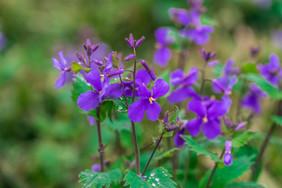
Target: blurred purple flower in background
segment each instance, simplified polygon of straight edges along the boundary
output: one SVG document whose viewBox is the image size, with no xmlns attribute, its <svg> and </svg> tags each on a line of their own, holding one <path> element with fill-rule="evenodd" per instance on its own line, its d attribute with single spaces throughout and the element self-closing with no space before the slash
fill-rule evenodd
<svg viewBox="0 0 282 188">
<path fill-rule="evenodd" d="M 0 32 L 0 51 L 3 50 L 6 45 L 7 40 L 4 34 Z"/>
<path fill-rule="evenodd" d="M 128 113 L 130 119 L 135 122 L 139 122 L 143 120 L 144 115 L 146 110 L 148 119 L 152 121 L 156 121 L 159 117 L 159 115 L 161 111 L 161 107 L 155 100 L 162 96 L 166 95 L 169 90 L 169 84 L 167 83 L 162 79 L 159 79 L 155 81 L 155 85 L 152 89 L 152 93 L 149 89 L 146 88 L 145 84 L 140 84 L 139 87 L 139 91 L 138 91 L 140 99 L 134 102 L 129 106 Z"/>
<path fill-rule="evenodd" d="M 97 172 L 101 171 L 101 165 L 99 164 L 95 164 L 91 167 L 92 171 Z"/>
<path fill-rule="evenodd" d="M 262 8 L 266 9 L 271 7 L 272 5 L 272 0 L 253 0 L 254 3 L 261 8 Z"/>
<path fill-rule="evenodd" d="M 272 33 L 272 37 L 270 38 L 272 38 L 272 42 L 276 47 L 281 49 L 282 47 L 282 30 L 277 30 Z"/>
<path fill-rule="evenodd" d="M 258 114 L 261 112 L 261 108 L 259 102 L 260 98 L 264 98 L 267 97 L 267 94 L 260 89 L 256 84 L 252 83 L 249 87 L 250 90 L 243 99 L 241 103 L 243 108 L 249 109 L 253 111 Z"/>
<path fill-rule="evenodd" d="M 87 118 L 89 122 L 90 126 L 94 126 L 95 124 L 95 118 L 91 116 L 87 116 Z"/>
<path fill-rule="evenodd" d="M 170 28 L 164 27 L 163 28 L 159 28 L 155 31 L 156 41 L 157 39 L 156 47 L 157 49 L 154 54 L 154 63 L 155 63 L 163 67 L 167 65 L 168 62 L 171 58 L 171 52 L 169 48 L 166 46 L 174 42 L 175 39 L 173 37 L 169 36 L 170 30 Z"/>
<path fill-rule="evenodd" d="M 177 147 L 180 147 L 184 146 L 185 142 L 185 140 L 180 136 L 185 134 L 185 126 L 184 126 L 177 132 L 176 133 L 174 137 L 174 142 Z"/>
<path fill-rule="evenodd" d="M 205 45 L 210 40 L 210 36 L 209 35 L 214 32 L 214 28 L 211 26 L 201 25 L 193 28 L 185 29 L 184 29 L 180 31 L 180 34 L 185 37 L 186 37 L 191 40 L 195 42 L 196 44 L 201 45 Z"/>
<path fill-rule="evenodd" d="M 190 71 L 187 75 L 184 75 L 184 73 L 182 70 L 178 69 L 170 74 L 170 83 L 174 86 L 179 86 L 178 88 L 171 92 L 171 94 L 167 97 L 169 103 L 177 103 L 187 99 L 190 97 L 197 97 L 197 95 L 195 91 L 191 86 L 195 85 L 197 81 L 198 77 L 198 72 L 199 72 L 198 68 L 194 67 L 192 67 Z"/>
<path fill-rule="evenodd" d="M 231 154 L 232 145 L 232 141 L 228 140 L 225 142 L 225 150 L 224 159 L 224 163 L 227 167 L 228 166 L 232 165 L 232 161 L 233 157 Z"/>
<path fill-rule="evenodd" d="M 53 62 L 53 66 L 62 72 L 58 80 L 57 80 L 55 84 L 55 88 L 58 89 L 63 86 L 67 83 L 74 83 L 75 74 L 71 71 L 71 67 L 70 62 L 66 61 L 66 59 L 64 57 L 63 51 L 61 51 L 59 52 L 60 62 L 58 59 L 54 58 L 52 58 Z"/>
<path fill-rule="evenodd" d="M 276 87 L 279 87 L 279 84 L 282 79 L 282 71 L 279 59 L 277 55 L 275 54 L 271 54 L 269 58 L 271 62 L 264 65 L 259 64 L 258 67 L 262 76 L 269 82 Z"/>
</svg>

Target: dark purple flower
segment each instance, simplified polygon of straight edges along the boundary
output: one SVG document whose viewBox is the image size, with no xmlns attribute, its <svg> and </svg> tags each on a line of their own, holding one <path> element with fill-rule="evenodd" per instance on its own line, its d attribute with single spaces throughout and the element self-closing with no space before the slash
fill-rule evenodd
<svg viewBox="0 0 282 188">
<path fill-rule="evenodd" d="M 243 108 L 251 109 L 253 111 L 258 114 L 261 112 L 261 108 L 259 102 L 260 98 L 264 98 L 268 95 L 266 93 L 261 90 L 258 86 L 253 83 L 252 83 L 249 88 L 250 90 L 246 95 L 242 101 L 241 103 Z"/>
<path fill-rule="evenodd" d="M 269 58 L 271 62 L 264 65 L 258 65 L 258 69 L 259 69 L 262 76 L 269 82 L 276 87 L 279 87 L 279 84 L 282 79 L 282 70 L 281 68 L 279 59 L 277 55 L 275 54 L 271 54 Z"/>
<path fill-rule="evenodd" d="M 145 37 L 143 36 L 138 40 L 137 41 L 134 39 L 132 33 L 131 35 L 130 33 L 129 38 L 125 38 L 126 41 L 128 45 L 132 48 L 136 48 L 140 46 L 143 42 L 145 39 Z"/>
<path fill-rule="evenodd" d="M 155 31 L 156 41 L 157 39 L 156 47 L 157 49 L 154 54 L 154 63 L 156 63 L 163 67 L 167 65 L 168 62 L 171 58 L 171 52 L 169 48 L 166 46 L 174 42 L 175 39 L 173 37 L 169 36 L 170 30 L 170 28 L 164 27 L 163 28 L 159 28 Z"/>
<path fill-rule="evenodd" d="M 94 126 L 95 124 L 95 118 L 91 116 L 87 116 L 87 118 L 89 122 L 90 126 Z"/>
<path fill-rule="evenodd" d="M 74 82 L 75 75 L 71 70 L 70 62 L 67 62 L 65 58 L 64 59 L 63 51 L 61 51 L 59 52 L 60 62 L 58 59 L 54 58 L 52 58 L 53 62 L 53 66 L 62 72 L 59 78 L 56 82 L 55 84 L 55 88 L 58 89 L 63 86 L 66 84 L 64 83 L 69 83 Z"/>
<path fill-rule="evenodd" d="M 174 142 L 177 147 L 181 147 L 184 146 L 185 142 L 185 140 L 180 136 L 185 134 L 185 127 L 183 127 L 175 134 L 174 138 Z"/>
<path fill-rule="evenodd" d="M 146 110 L 147 114 L 147 117 L 152 121 L 156 121 L 159 117 L 159 115 L 161 111 L 161 107 L 155 100 L 165 95 L 169 90 L 169 84 L 164 81 L 165 80 L 159 79 L 155 81 L 155 85 L 152 89 L 152 93 L 149 89 L 146 88 L 145 84 L 141 84 L 139 85 L 139 89 L 138 91 L 140 99 L 131 104 L 128 110 L 128 114 L 130 119 L 135 122 L 139 122 L 142 121 Z"/>
<path fill-rule="evenodd" d="M 87 92 L 81 94 L 78 98 L 77 103 L 80 108 L 85 111 L 88 111 L 98 107 L 101 102 L 105 99 L 109 97 L 112 98 L 118 98 L 122 96 L 121 84 L 109 84 L 110 79 L 104 79 L 104 80 L 103 84 L 101 81 L 101 77 L 100 73 L 95 70 L 90 71 L 92 72 L 87 73 L 85 77 L 86 81 L 92 85 L 95 91 L 91 90 Z"/>
<path fill-rule="evenodd" d="M 99 164 L 94 164 L 91 169 L 93 170 L 91 171 L 97 172 L 101 171 L 101 165 Z"/>
<path fill-rule="evenodd" d="M 88 57 L 89 55 L 89 57 L 94 53 L 92 52 L 96 51 L 99 46 L 98 44 L 95 45 L 94 43 L 92 46 L 90 39 L 87 39 L 85 44 L 83 46 L 86 51 Z"/>
<path fill-rule="evenodd" d="M 225 149 L 224 160 L 224 164 L 227 166 L 232 165 L 232 161 L 233 157 L 231 154 L 232 145 L 232 141 L 228 140 L 225 142 Z"/>
<path fill-rule="evenodd" d="M 206 62 L 207 62 L 215 57 L 216 53 L 215 52 L 207 51 L 205 51 L 202 47 L 201 50 L 201 55 L 205 61 Z"/>
<path fill-rule="evenodd" d="M 258 53 L 259 55 L 260 50 L 261 52 L 261 47 L 259 46 L 255 47 L 251 47 L 250 50 L 250 56 L 253 57 L 255 57 Z"/>
<path fill-rule="evenodd" d="M 232 89 L 233 87 L 237 82 L 238 81 L 236 76 L 232 76 L 230 79 L 226 76 L 224 76 L 217 79 L 215 79 L 211 82 L 213 82 L 213 90 L 215 93 L 219 93 L 222 92 L 226 95 L 231 95 L 232 93 Z"/>
<path fill-rule="evenodd" d="M 211 26 L 203 25 L 198 26 L 193 28 L 189 28 L 187 30 L 186 28 L 181 30 L 180 33 L 183 37 L 186 37 L 191 40 L 195 42 L 196 44 L 201 45 L 205 45 L 210 40 L 210 36 L 209 36 L 213 31 L 214 33 L 214 28 Z"/>
<path fill-rule="evenodd" d="M 191 86 L 195 85 L 197 81 L 198 77 L 198 72 L 200 71 L 196 68 L 194 67 L 192 67 L 190 71 L 187 75 L 184 75 L 184 73 L 182 70 L 178 69 L 170 74 L 170 83 L 174 86 L 179 86 L 178 88 L 171 92 L 171 94 L 167 98 L 170 103 L 177 103 L 187 99 L 190 97 L 197 97 L 197 95 L 195 91 Z"/>
<path fill-rule="evenodd" d="M 221 101 L 214 100 L 207 98 L 202 101 L 197 99 L 193 99 L 189 102 L 187 106 L 189 110 L 197 114 L 196 118 L 187 122 L 186 127 L 189 132 L 193 137 L 197 136 L 200 132 L 202 127 L 203 134 L 209 139 L 213 139 L 220 135 L 221 131 L 220 122 L 220 117 L 225 115 L 229 109 L 231 104 L 231 100 L 227 97 L 223 96 L 223 100 Z"/>
</svg>

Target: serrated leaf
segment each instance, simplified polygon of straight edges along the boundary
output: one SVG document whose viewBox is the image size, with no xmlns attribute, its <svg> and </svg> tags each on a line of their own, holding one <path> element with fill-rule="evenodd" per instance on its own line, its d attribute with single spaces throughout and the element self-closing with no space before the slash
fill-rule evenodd
<svg viewBox="0 0 282 188">
<path fill-rule="evenodd" d="M 200 145 L 190 136 L 182 136 L 185 140 L 186 141 L 186 145 L 188 145 L 192 151 L 196 152 L 198 154 L 205 154 L 203 155 L 209 156 L 211 157 L 213 161 L 217 162 L 221 162 L 222 160 L 220 159 L 214 154 L 210 152 Z"/>
<path fill-rule="evenodd" d="M 256 83 L 259 87 L 263 91 L 268 93 L 269 97 L 275 100 L 277 100 L 282 99 L 282 91 L 281 91 L 273 86 L 263 78 L 255 74 L 250 74 L 252 73 L 248 74 L 242 75 L 246 78 Z"/>
<path fill-rule="evenodd" d="M 73 88 L 72 92 L 71 90 L 73 102 L 76 104 L 77 104 L 77 100 L 78 98 L 81 94 L 91 90 L 91 87 L 89 85 L 88 86 L 86 82 L 79 78 L 77 78 L 75 83 L 72 84 Z"/>
<path fill-rule="evenodd" d="M 228 188 L 262 188 L 266 187 L 262 185 L 255 182 L 237 182 L 239 183 L 234 183 L 228 184 L 224 187 Z"/>
<path fill-rule="evenodd" d="M 156 159 L 154 160 L 162 160 L 164 158 L 169 158 L 173 156 L 175 151 L 179 150 L 179 148 L 173 148 L 169 150 L 165 152 L 164 152 L 158 156 L 154 158 Z"/>
<path fill-rule="evenodd" d="M 146 177 L 147 175 L 146 179 L 140 178 L 142 177 L 137 176 L 135 172 L 128 170 L 126 171 L 128 172 L 124 178 L 125 183 L 124 186 L 127 186 L 131 188 L 165 188 L 169 187 L 170 188 L 174 188 L 176 187 L 176 183 L 170 178 L 173 177 L 169 174 L 167 170 L 161 167 L 153 170 L 148 173 L 145 174 Z"/>
<path fill-rule="evenodd" d="M 228 166 L 226 166 L 223 168 L 217 168 L 212 179 L 212 184 L 211 182 L 210 188 L 226 187 L 225 186 L 225 185 L 235 180 L 246 172 L 253 163 L 253 158 L 254 160 L 255 155 L 251 155 L 253 156 L 242 156 L 234 160 L 232 165 Z M 202 188 L 205 187 L 206 184 L 208 180 L 212 170 L 209 170 L 200 181 L 200 186 L 198 187 Z"/>
<path fill-rule="evenodd" d="M 272 115 L 272 120 L 277 124 L 281 126 L 282 126 L 282 116 L 278 116 L 274 115 L 273 117 Z"/>
<path fill-rule="evenodd" d="M 257 133 L 258 135 L 258 132 L 251 132 L 247 131 L 239 135 L 232 139 L 232 146 L 233 148 L 237 148 L 242 146 L 246 144 L 247 144 L 247 142 L 251 140 Z"/>
<path fill-rule="evenodd" d="M 242 73 L 258 73 L 257 67 L 255 63 L 246 63 L 248 64 L 244 64 L 241 68 Z"/>
<path fill-rule="evenodd" d="M 80 173 L 79 176 L 79 183 L 81 183 L 83 184 L 83 188 L 91 188 L 89 187 L 102 188 L 103 186 L 107 187 L 109 187 L 113 184 L 117 184 L 121 182 L 122 180 L 122 172 L 118 169 L 114 169 L 106 172 L 95 172 L 91 170 L 86 170 Z"/>
</svg>

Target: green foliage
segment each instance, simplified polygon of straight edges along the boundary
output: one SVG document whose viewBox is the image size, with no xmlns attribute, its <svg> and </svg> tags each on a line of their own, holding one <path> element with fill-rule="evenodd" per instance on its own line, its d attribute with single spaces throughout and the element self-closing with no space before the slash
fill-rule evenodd
<svg viewBox="0 0 282 188">
<path fill-rule="evenodd" d="M 243 73 L 258 73 L 257 67 L 255 63 L 247 63 L 245 64 L 241 67 L 242 74 Z"/>
<path fill-rule="evenodd" d="M 196 152 L 198 154 L 203 154 L 207 156 L 210 156 L 213 161 L 217 162 L 221 162 L 221 159 L 220 159 L 214 154 L 210 152 L 200 145 L 190 136 L 182 136 L 185 140 L 186 141 L 186 145 L 188 145 L 192 151 Z"/>
<path fill-rule="evenodd" d="M 79 71 L 84 70 L 85 72 L 89 72 L 92 70 L 90 68 L 86 68 L 76 62 L 71 62 L 71 68 L 74 73 L 78 73 Z"/>
<path fill-rule="evenodd" d="M 272 120 L 277 124 L 281 126 L 282 126 L 282 116 L 274 116 L 276 115 L 272 116 Z"/>
<path fill-rule="evenodd" d="M 238 183 L 234 183 L 228 184 L 224 187 L 229 188 L 264 188 L 264 186 L 255 182 L 240 182 Z"/>
<path fill-rule="evenodd" d="M 275 100 L 277 100 L 282 99 L 282 91 L 281 91 L 273 86 L 263 78 L 255 74 L 249 73 L 251 74 L 245 74 L 244 77 L 256 83 L 263 91 L 268 93 L 269 97 Z"/>
<path fill-rule="evenodd" d="M 226 166 L 223 168 L 217 168 L 214 174 L 210 188 L 214 188 L 223 187 L 229 183 L 235 180 L 245 172 L 246 172 L 253 163 L 253 159 L 255 156 L 253 155 L 251 156 L 242 156 L 234 160 L 232 165 L 228 166 Z M 200 183 L 200 188 L 206 187 L 205 186 L 211 173 L 211 170 L 209 170 L 201 180 Z"/>
<path fill-rule="evenodd" d="M 127 186 L 131 188 L 165 188 L 167 187 L 174 188 L 176 187 L 176 183 L 171 179 L 171 176 L 166 169 L 160 167 L 155 169 L 150 172 L 145 174 L 146 177 L 147 175 L 146 179 L 144 179 L 138 176 L 135 172 L 128 170 L 126 175 L 124 178 L 125 183 L 124 186 Z"/>
<path fill-rule="evenodd" d="M 123 96 L 122 97 L 114 99 L 108 99 L 112 101 L 113 101 L 114 105 L 116 110 L 120 112 L 127 112 L 128 109 L 127 108 L 125 100 Z M 131 97 L 126 97 L 127 101 L 130 106 L 132 99 Z"/>
<path fill-rule="evenodd" d="M 233 148 L 237 148 L 242 146 L 246 144 L 247 144 L 247 142 L 251 140 L 254 136 L 258 134 L 258 132 L 251 132 L 247 131 L 245 132 L 241 134 L 240 134 L 234 138 L 232 140 L 232 146 Z"/>
<path fill-rule="evenodd" d="M 124 130 L 129 131 L 131 130 L 130 121 L 128 118 L 128 114 L 120 113 L 117 114 L 118 117 L 112 121 L 111 121 L 108 119 L 104 121 L 105 124 L 110 127 L 114 130 L 118 131 L 120 132 Z"/>
<path fill-rule="evenodd" d="M 91 90 L 91 87 L 87 85 L 88 84 L 84 81 L 79 77 L 80 78 L 77 78 L 75 83 L 72 84 L 73 88 L 72 92 L 71 90 L 73 102 L 76 104 L 77 102 L 78 97 L 83 93 L 84 93 Z"/>
<path fill-rule="evenodd" d="M 161 160 L 165 158 L 169 158 L 173 156 L 175 151 L 178 151 L 180 149 L 178 148 L 173 148 L 169 150 L 164 152 L 158 156 L 154 158 L 156 159 L 154 160 Z"/>
<path fill-rule="evenodd" d="M 118 56 L 118 52 L 117 54 L 116 50 L 113 54 L 112 59 L 112 64 L 114 68 L 119 69 L 120 68 L 120 64 L 121 60 Z"/>
<path fill-rule="evenodd" d="M 113 184 L 117 184 L 121 182 L 122 180 L 122 176 L 123 176 L 120 170 L 118 169 L 114 169 L 106 172 L 95 172 L 91 170 L 86 170 L 80 173 L 79 176 L 80 180 L 78 182 L 83 184 L 83 188 L 91 188 L 89 187 L 102 188 L 103 186 L 107 187 L 109 187 Z"/>
</svg>

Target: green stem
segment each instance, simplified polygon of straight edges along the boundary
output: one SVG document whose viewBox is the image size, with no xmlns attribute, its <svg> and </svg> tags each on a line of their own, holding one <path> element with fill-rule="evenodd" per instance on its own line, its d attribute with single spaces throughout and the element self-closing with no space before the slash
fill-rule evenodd
<svg viewBox="0 0 282 188">
<path fill-rule="evenodd" d="M 98 147 L 99 155 L 100 162 L 101 168 L 102 173 L 104 170 L 104 148 L 102 140 L 101 128 L 100 119 L 100 111 L 98 106 L 96 109 L 97 118 L 96 119 L 97 128 L 98 136 L 99 149 Z"/>
</svg>

